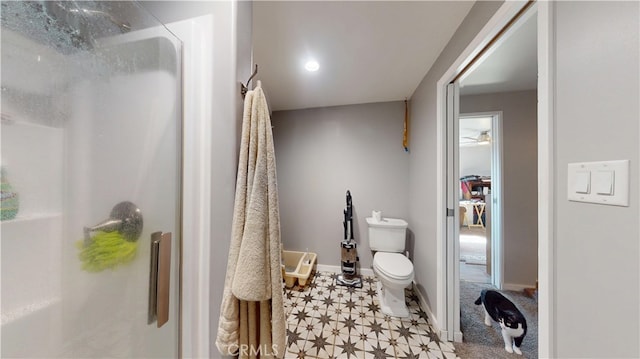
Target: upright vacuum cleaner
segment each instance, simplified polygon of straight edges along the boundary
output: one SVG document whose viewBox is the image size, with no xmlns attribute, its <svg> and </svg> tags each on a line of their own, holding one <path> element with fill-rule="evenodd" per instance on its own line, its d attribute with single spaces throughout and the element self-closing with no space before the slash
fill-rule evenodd
<svg viewBox="0 0 640 359">
<path fill-rule="evenodd" d="M 356 242 L 354 241 L 353 228 L 353 221 L 352 198 L 349 190 L 347 190 L 346 197 L 346 209 L 343 211 L 344 215 L 343 227 L 344 225 L 344 239 L 341 243 L 341 267 L 342 273 L 338 275 L 336 282 L 340 285 L 361 288 L 362 286 L 362 278 L 357 273 L 357 263 L 359 260 L 356 249 Z"/>
</svg>

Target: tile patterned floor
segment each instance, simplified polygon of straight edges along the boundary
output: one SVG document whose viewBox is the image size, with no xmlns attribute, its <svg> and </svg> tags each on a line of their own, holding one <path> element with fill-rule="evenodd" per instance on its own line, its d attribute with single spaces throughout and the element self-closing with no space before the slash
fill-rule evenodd
<svg viewBox="0 0 640 359">
<path fill-rule="evenodd" d="M 398 358 L 421 358 L 456 359 L 452 343 L 440 341 L 429 323 L 427 315 L 420 307 L 417 295 L 410 289 L 406 290 L 407 304 L 411 313 L 409 318 L 392 318 L 381 313 L 376 291 L 377 281 L 375 277 L 363 277 L 363 288 L 355 288 L 336 285 L 336 274 L 325 272 L 317 272 L 305 287 L 285 288 L 285 313 L 287 317 L 287 352 L 284 358 L 355 358 L 359 359 Z"/>
</svg>

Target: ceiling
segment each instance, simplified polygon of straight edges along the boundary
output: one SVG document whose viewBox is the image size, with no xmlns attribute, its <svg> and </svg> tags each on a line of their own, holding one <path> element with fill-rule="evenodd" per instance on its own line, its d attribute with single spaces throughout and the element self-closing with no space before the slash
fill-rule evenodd
<svg viewBox="0 0 640 359">
<path fill-rule="evenodd" d="M 473 5 L 473 1 L 411 1 L 407 2 L 333 1 L 322 2 L 306 1 L 255 1 L 253 7 L 253 61 L 260 66 L 257 79 L 261 80 L 273 111 L 400 100 L 410 97 L 435 61 Z M 529 16 L 528 20 L 517 24 L 474 70 L 461 81 L 461 95 L 535 89 L 537 81 L 536 30 L 535 16 Z M 312 57 L 319 62 L 320 68 L 317 72 L 304 71 L 304 62 Z"/>
<path fill-rule="evenodd" d="M 484 116 L 480 117 L 461 117 L 459 120 L 459 145 L 478 145 L 477 139 L 480 134 L 484 131 L 489 131 L 488 133 L 491 137 L 492 121 L 492 116 Z"/>
<path fill-rule="evenodd" d="M 435 61 L 473 5 L 473 1 L 321 1 L 255 1 L 253 5 L 253 50 L 254 62 L 259 65 L 257 79 L 261 80 L 273 111 L 400 100 L 410 97 Z M 309 72 L 304 69 L 304 62 L 313 57 L 320 65 L 318 72 Z"/>
<path fill-rule="evenodd" d="M 528 18 L 516 24 L 512 30 L 507 32 L 487 56 L 468 76 L 464 77 L 460 83 L 460 94 L 465 95 L 526 90 L 537 89 L 537 24 L 536 17 L 529 14 Z"/>
<path fill-rule="evenodd" d="M 537 89 L 537 18 L 531 11 L 522 20 L 518 22 L 508 31 L 504 35 L 473 70 L 460 81 L 460 95 L 470 95 L 514 91 Z M 472 117 L 470 118 L 461 118 L 459 124 L 459 144 L 465 146 L 473 146 L 478 144 L 473 138 L 477 138 L 482 131 L 488 131 L 492 135 L 491 117 Z"/>
</svg>

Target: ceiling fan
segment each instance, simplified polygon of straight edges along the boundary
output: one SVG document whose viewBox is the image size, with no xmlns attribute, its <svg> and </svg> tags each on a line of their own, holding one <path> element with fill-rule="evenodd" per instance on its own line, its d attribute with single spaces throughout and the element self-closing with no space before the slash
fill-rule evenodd
<svg viewBox="0 0 640 359">
<path fill-rule="evenodd" d="M 473 143 L 482 144 L 487 144 L 491 142 L 491 137 L 489 134 L 490 130 L 485 130 L 480 132 L 480 134 L 476 137 L 469 137 L 467 136 L 461 137 L 473 141 Z"/>
</svg>

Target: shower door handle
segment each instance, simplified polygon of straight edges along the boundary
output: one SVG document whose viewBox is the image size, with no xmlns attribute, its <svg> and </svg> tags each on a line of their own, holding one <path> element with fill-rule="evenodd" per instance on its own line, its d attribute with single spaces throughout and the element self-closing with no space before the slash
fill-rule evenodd
<svg viewBox="0 0 640 359">
<path fill-rule="evenodd" d="M 169 318 L 170 282 L 171 272 L 171 233 L 154 232 L 151 236 L 150 280 L 149 285 L 149 299 L 148 324 L 151 324 L 156 321 L 158 329 L 167 322 Z"/>
</svg>

